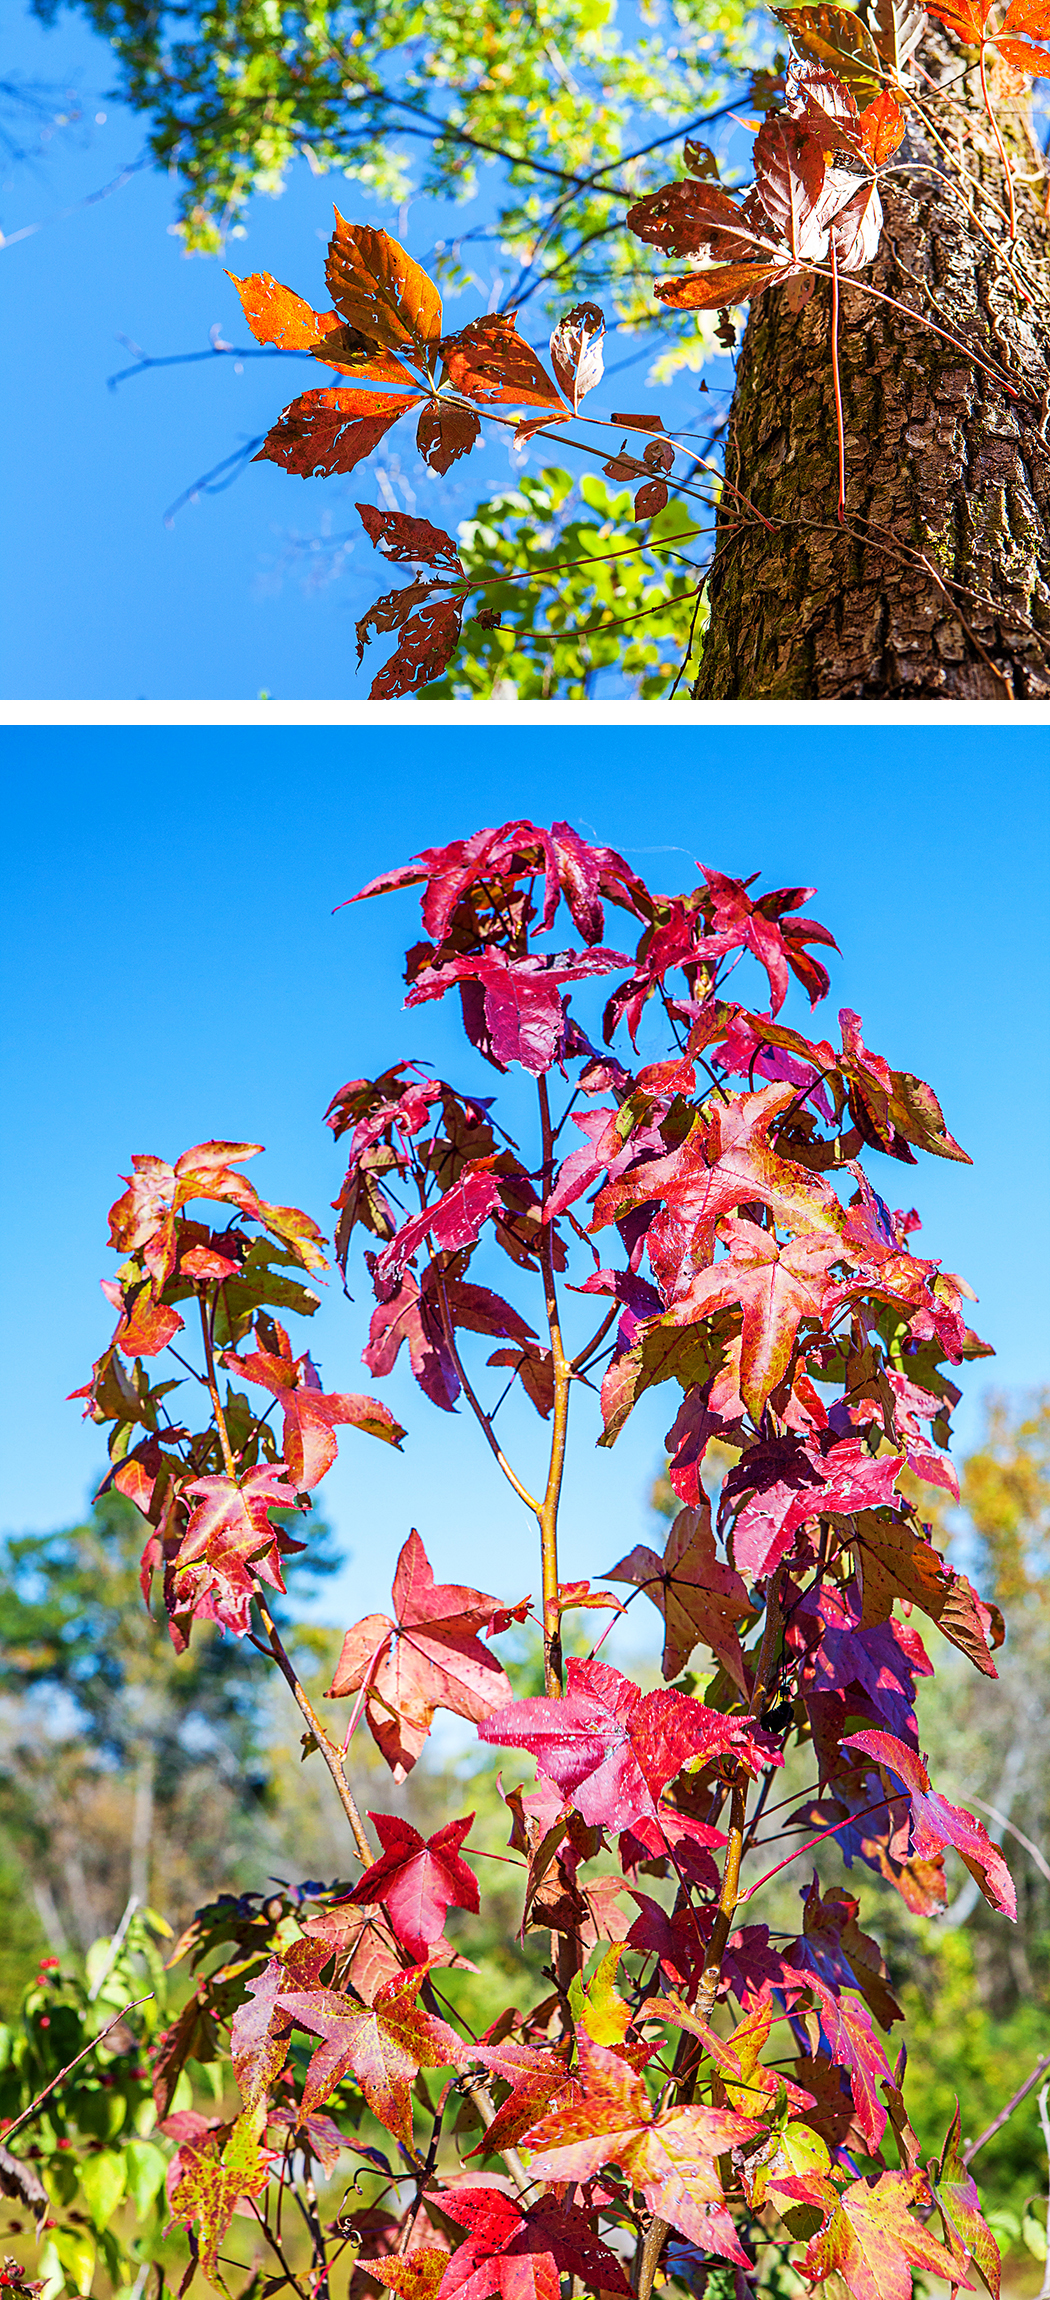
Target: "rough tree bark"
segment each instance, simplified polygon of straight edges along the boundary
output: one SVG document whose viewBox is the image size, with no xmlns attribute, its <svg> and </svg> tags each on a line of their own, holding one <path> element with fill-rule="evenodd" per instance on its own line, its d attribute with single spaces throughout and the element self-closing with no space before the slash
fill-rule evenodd
<svg viewBox="0 0 1050 2300">
<path fill-rule="evenodd" d="M 1016 377 L 1017 398 L 937 336 L 844 281 L 841 290 L 840 355 L 846 449 L 846 523 L 837 524 L 837 440 L 830 356 L 830 283 L 822 278 L 801 311 L 792 311 L 783 288 L 767 291 L 751 308 L 740 356 L 726 455 L 726 477 L 777 525 L 739 524 L 739 505 L 725 493 L 710 584 L 711 619 L 695 694 L 696 698 L 1031 699 L 1050 695 L 1050 393 L 1050 247 L 1044 166 L 1022 101 L 996 107 L 1018 177 L 1018 237 L 1011 264 L 1032 298 L 1027 304 L 1006 267 L 1010 238 L 989 199 L 1006 206 L 1002 171 L 973 68 L 935 29 L 925 38 L 919 58 L 939 87 L 922 91 L 932 118 L 991 198 L 977 199 L 982 232 L 943 173 L 945 159 L 921 122 L 915 123 L 883 185 L 885 228 L 876 261 L 864 277 L 956 334 L 977 356 Z"/>
</svg>

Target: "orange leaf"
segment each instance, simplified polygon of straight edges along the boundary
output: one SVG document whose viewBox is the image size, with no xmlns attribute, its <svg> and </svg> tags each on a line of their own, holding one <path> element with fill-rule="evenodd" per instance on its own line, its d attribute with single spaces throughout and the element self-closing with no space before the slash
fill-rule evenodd
<svg viewBox="0 0 1050 2300">
<path fill-rule="evenodd" d="M 1021 33 L 1032 39 L 1050 40 L 1050 0 L 1012 0 L 1002 27 L 1004 33 Z"/>
<path fill-rule="evenodd" d="M 1039 77 L 1050 77 L 1050 54 L 1044 49 L 1008 38 L 1002 38 L 997 42 L 998 53 L 1019 72 Z"/>
<path fill-rule="evenodd" d="M 938 19 L 966 45 L 980 46 L 983 36 L 992 0 L 929 0 L 928 13 Z"/>
<path fill-rule="evenodd" d="M 905 130 L 904 118 L 900 105 L 890 89 L 884 87 L 879 94 L 859 115 L 859 125 L 863 138 L 865 151 L 873 167 L 878 168 L 886 163 L 901 144 Z"/>
<path fill-rule="evenodd" d="M 419 404 L 419 394 L 403 395 L 361 390 L 332 389 L 309 392 L 292 402 L 272 428 L 256 460 L 269 459 L 302 478 L 349 472 L 377 446 L 388 430 L 404 413 Z"/>
<path fill-rule="evenodd" d="M 423 354 L 438 342 L 441 331 L 441 299 L 435 284 L 394 239 L 370 226 L 348 224 L 336 210 L 336 230 L 329 247 L 327 278 L 334 304 L 345 321 L 375 346 L 391 351 L 411 346 Z"/>
<path fill-rule="evenodd" d="M 745 301 L 772 283 L 789 277 L 794 269 L 792 265 L 745 264 L 718 267 L 701 273 L 683 275 L 654 283 L 654 294 L 671 308 L 712 310 Z"/>
<path fill-rule="evenodd" d="M 440 349 L 455 389 L 474 399 L 540 405 L 567 413 L 556 389 L 527 342 L 518 333 L 513 314 L 491 314 L 480 317 L 453 336 L 443 339 Z"/>
<path fill-rule="evenodd" d="M 228 276 L 237 289 L 247 323 L 258 341 L 273 344 L 282 349 L 312 349 L 318 341 L 336 322 L 335 311 L 317 312 L 305 300 L 264 272 L 241 279 L 229 271 Z"/>
<path fill-rule="evenodd" d="M 421 411 L 416 438 L 416 445 L 425 462 L 443 476 L 454 462 L 470 453 L 480 437 L 480 421 L 474 410 L 446 401 L 430 401 Z"/>
</svg>

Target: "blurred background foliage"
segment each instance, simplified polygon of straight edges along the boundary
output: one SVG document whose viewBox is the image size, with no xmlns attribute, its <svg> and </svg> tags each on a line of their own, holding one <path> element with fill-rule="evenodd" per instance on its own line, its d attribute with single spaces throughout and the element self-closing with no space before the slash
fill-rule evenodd
<svg viewBox="0 0 1050 2300">
<path fill-rule="evenodd" d="M 345 1826 L 322 1767 L 303 1759 L 298 1716 L 284 1688 L 250 1646 L 201 1631 L 182 1657 L 144 1611 L 137 1584 L 142 1524 L 132 1506 L 110 1491 L 76 1528 L 7 1540 L 0 1565 L 0 2130 L 56 2071 L 134 1997 L 154 1992 L 60 2089 L 18 2153 L 45 2178 L 52 2226 L 45 2232 L 44 2297 L 107 2291 L 141 2297 L 162 2245 L 164 2152 L 150 2139 L 154 2115 L 144 2048 L 191 1993 L 187 1963 L 165 1972 L 166 1945 L 202 1904 L 253 1889 L 290 1908 L 301 1884 L 346 1874 Z M 923 2142 L 939 2146 L 958 2097 L 966 2138 L 982 2132 L 1050 2045 L 1050 1397 L 989 1398 L 983 1440 L 962 1466 L 960 1507 L 924 1488 L 936 1535 L 1007 1617 L 997 1683 L 978 1676 L 924 1624 L 936 1675 L 920 1688 L 920 1729 L 940 1789 L 977 1810 L 1007 1853 L 1019 1891 L 1017 1929 L 997 1919 L 949 1852 L 949 1907 L 938 1920 L 913 1919 L 893 1892 L 853 1873 L 863 1924 L 878 1935 L 908 2021 L 908 2106 Z M 524 1956 L 532 1997 L 541 1994 L 548 1935 L 519 1936 L 519 1875 L 505 1863 L 510 1820 L 504 1792 L 532 1773 L 530 1760 L 492 1756 L 450 1736 L 397 1790 L 366 1735 L 357 1736 L 355 1788 L 362 1806 L 401 1811 L 426 1833 L 473 1809 L 471 1844 L 482 1886 L 481 1919 L 451 1913 L 448 1931 L 474 1967 L 442 1974 L 442 1988 L 477 2033 L 519 1994 Z M 1019 2295 L 1038 2290 L 1048 2167 L 1033 2092 L 974 2167 L 1011 2264 L 1009 2286 Z M 342 1629 L 294 1624 L 309 1585 L 301 1572 L 285 1604 L 284 1630 L 313 1696 L 329 1683 Z M 230 2072 L 202 2059 L 175 2104 L 220 2115 Z M 772 1925 L 798 1928 L 802 1864 L 764 1894 L 761 1915 Z M 31 2260 L 34 2204 L 17 2193 L 0 2206 L 0 2233 Z M 540 1689 L 539 1651 L 523 1631 L 504 1651 L 517 1692 Z M 323 1525 L 311 1544 L 312 1596 L 338 1561 Z M 643 1683 L 659 1679 L 644 1604 L 634 1609 Z M 825 1881 L 844 1879 L 837 1853 L 821 1846 L 815 1863 Z M 669 1516 L 677 1504 L 658 1477 L 653 1510 Z"/>
</svg>

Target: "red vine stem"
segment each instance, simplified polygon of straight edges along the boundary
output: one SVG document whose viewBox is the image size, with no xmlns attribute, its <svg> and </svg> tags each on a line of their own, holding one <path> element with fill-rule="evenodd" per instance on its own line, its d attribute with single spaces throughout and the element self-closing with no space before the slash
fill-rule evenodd
<svg viewBox="0 0 1050 2300">
<path fill-rule="evenodd" d="M 845 523 L 845 446 L 838 343 L 839 317 L 839 285 L 837 247 L 833 237 L 831 243 L 831 330 L 830 339 L 838 450 L 838 496 L 837 517 L 840 525 Z"/>
<path fill-rule="evenodd" d="M 979 64 L 982 93 L 987 114 L 996 141 L 1006 180 L 1009 208 L 1009 226 L 1011 242 L 1016 239 L 1016 207 L 1012 171 L 992 105 L 987 84 L 985 62 L 986 41 L 982 36 L 979 54 Z"/>
</svg>

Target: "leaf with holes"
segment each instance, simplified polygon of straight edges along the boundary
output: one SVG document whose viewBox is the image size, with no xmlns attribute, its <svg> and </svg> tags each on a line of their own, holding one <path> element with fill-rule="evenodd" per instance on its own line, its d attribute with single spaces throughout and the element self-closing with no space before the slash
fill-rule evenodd
<svg viewBox="0 0 1050 2300">
<path fill-rule="evenodd" d="M 880 85 L 880 57 L 873 38 L 856 12 L 850 8 L 825 4 L 815 6 L 779 8 L 774 13 L 797 47 L 831 65 L 834 71 L 863 103 L 868 103 L 878 94 Z"/>
<path fill-rule="evenodd" d="M 416 436 L 417 450 L 430 468 L 444 476 L 454 463 L 469 454 L 481 436 L 480 418 L 472 409 L 443 399 L 428 401 L 421 411 Z"/>
<path fill-rule="evenodd" d="M 378 445 L 395 422 L 419 404 L 419 394 L 397 394 L 376 390 L 334 388 L 310 391 L 289 404 L 269 433 L 254 460 L 271 460 L 290 473 L 305 478 L 348 473 Z"/>
<path fill-rule="evenodd" d="M 395 352 L 405 347 L 428 359 L 434 354 L 441 334 L 442 303 L 436 285 L 393 238 L 374 227 L 348 224 L 336 209 L 336 228 L 328 249 L 327 280 L 333 303 L 344 320 L 376 347 Z"/>
<path fill-rule="evenodd" d="M 597 305 L 585 302 L 577 305 L 558 323 L 550 338 L 551 361 L 558 382 L 575 412 L 584 396 L 601 380 L 603 372 L 603 339 L 605 327 L 604 314 Z"/>
</svg>

